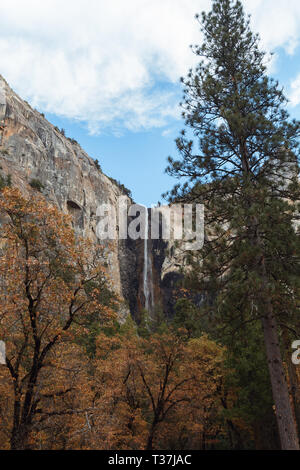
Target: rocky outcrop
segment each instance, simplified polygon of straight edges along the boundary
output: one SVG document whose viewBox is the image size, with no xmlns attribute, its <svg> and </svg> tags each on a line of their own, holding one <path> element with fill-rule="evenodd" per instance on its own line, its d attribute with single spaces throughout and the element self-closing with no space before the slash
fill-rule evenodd
<svg viewBox="0 0 300 470">
<path fill-rule="evenodd" d="M 63 212 L 72 214 L 75 231 L 99 244 L 96 235 L 96 226 L 97 222 L 96 211 L 98 206 L 103 203 L 109 203 L 116 206 L 118 197 L 122 195 L 122 190 L 97 168 L 94 160 L 88 156 L 76 141 L 66 138 L 61 131 L 46 120 L 43 115 L 33 109 L 13 92 L 4 79 L 0 75 L 0 160 L 1 172 L 3 176 L 11 175 L 12 184 L 18 187 L 25 193 L 32 190 L 30 186 L 39 187 L 48 200 L 57 205 Z M 129 242 L 116 240 L 107 244 L 105 256 L 113 286 L 116 292 L 125 302 L 121 312 L 124 317 L 132 309 L 136 308 L 134 300 L 137 296 L 136 258 L 134 245 Z"/>
<path fill-rule="evenodd" d="M 112 204 L 117 210 L 118 198 L 124 194 L 124 189 L 113 180 L 107 177 L 74 139 L 67 138 L 64 133 L 47 121 L 43 115 L 33 109 L 14 92 L 0 74 L 0 176 L 4 178 L 10 175 L 13 185 L 21 189 L 22 193 L 29 194 L 34 188 L 40 190 L 49 201 L 57 205 L 62 211 L 71 215 L 75 231 L 80 235 L 90 238 L 96 244 L 100 243 L 96 236 L 97 208 L 102 204 Z M 118 222 L 117 223 L 115 240 L 107 242 L 101 241 L 105 248 L 105 259 L 114 290 L 122 300 L 120 314 L 120 319 L 125 318 L 129 311 L 138 321 L 145 306 L 145 249 L 144 240 L 119 240 L 117 236 Z M 179 277 L 176 257 L 172 255 L 174 244 L 161 240 L 148 240 L 147 249 L 149 279 L 152 299 L 149 312 L 152 317 L 157 309 L 170 315 L 173 308 L 172 300 L 177 281 Z M 129 205 L 132 201 L 127 195 Z"/>
</svg>

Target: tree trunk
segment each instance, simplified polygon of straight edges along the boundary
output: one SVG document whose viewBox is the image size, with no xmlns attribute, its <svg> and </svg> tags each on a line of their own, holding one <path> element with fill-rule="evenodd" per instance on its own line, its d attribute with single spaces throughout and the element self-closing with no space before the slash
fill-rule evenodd
<svg viewBox="0 0 300 470">
<path fill-rule="evenodd" d="M 153 450 L 153 433 L 151 430 L 150 433 L 148 437 L 147 443 L 146 450 Z"/>
<path fill-rule="evenodd" d="M 298 432 L 299 436 L 300 422 L 300 395 L 299 382 L 297 374 L 296 366 L 292 363 L 290 350 L 292 341 L 290 338 L 286 327 L 283 327 L 283 337 L 285 352 L 286 352 L 285 356 L 285 360 L 287 364 L 287 368 L 289 381 L 289 392 L 291 399 L 292 410 L 296 421 L 296 425 Z"/>
<path fill-rule="evenodd" d="M 17 428 L 13 430 L 10 442 L 11 448 L 11 450 L 23 450 L 27 448 L 28 436 L 28 429 L 26 425 L 22 424 L 20 424 Z"/>
<path fill-rule="evenodd" d="M 206 450 L 206 435 L 204 430 L 202 433 L 201 442 L 201 444 L 202 450 Z"/>
<path fill-rule="evenodd" d="M 272 307 L 269 300 L 264 303 L 267 308 L 262 320 L 267 359 L 271 382 L 277 422 L 278 426 L 282 450 L 299 450 L 299 442 L 291 405 L 286 379 L 281 356 L 276 320 L 273 314 Z"/>
<path fill-rule="evenodd" d="M 151 429 L 150 429 L 148 438 L 147 443 L 146 450 L 153 450 L 153 444 L 154 434 L 156 429 L 157 423 L 155 420 L 152 424 Z"/>
<path fill-rule="evenodd" d="M 263 253 L 259 262 L 259 271 L 261 276 L 262 284 L 260 303 L 262 310 L 262 323 L 267 360 L 270 377 L 273 398 L 275 407 L 275 411 L 281 446 L 281 450 L 300 450 L 296 423 L 294 417 L 290 399 L 289 391 L 283 364 L 280 347 L 276 317 L 275 317 L 270 296 L 268 277 L 265 261 L 265 257 Z M 261 248 L 261 252 L 264 253 L 264 248 L 259 235 L 256 233 L 256 243 Z"/>
<path fill-rule="evenodd" d="M 290 382 L 291 394 L 293 402 L 294 407 L 295 417 L 298 429 L 300 429 L 300 386 L 297 374 L 296 366 L 292 363 L 291 358 L 288 363 L 288 367 Z"/>
<path fill-rule="evenodd" d="M 21 394 L 19 390 L 15 392 L 14 415 L 13 420 L 13 424 L 10 441 L 11 450 L 23 450 L 27 448 L 28 444 L 29 431 L 32 419 L 31 414 L 25 416 L 24 409 L 24 403 L 22 408 L 21 401 Z M 33 396 L 27 393 L 27 397 L 31 404 L 31 397 Z"/>
</svg>

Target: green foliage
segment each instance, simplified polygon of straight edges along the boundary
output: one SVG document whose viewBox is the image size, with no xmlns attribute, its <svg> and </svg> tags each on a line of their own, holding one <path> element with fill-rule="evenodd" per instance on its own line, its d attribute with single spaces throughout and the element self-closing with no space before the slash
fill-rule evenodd
<svg viewBox="0 0 300 470">
<path fill-rule="evenodd" d="M 150 319 L 149 323 L 149 327 L 152 334 L 164 335 L 165 334 L 169 331 L 169 326 L 165 315 L 161 306 L 160 305 L 156 305 Z"/>
<path fill-rule="evenodd" d="M 12 182 L 11 181 L 11 175 L 9 174 L 6 176 L 2 176 L 0 173 L 0 191 L 1 191 L 6 187 L 11 187 Z"/>
<path fill-rule="evenodd" d="M 119 332 L 120 335 L 129 338 L 131 338 L 137 335 L 137 326 L 131 315 L 128 315 L 124 323 L 120 325 Z"/>
<path fill-rule="evenodd" d="M 33 178 L 35 179 L 31 179 L 31 181 L 29 183 L 32 188 L 38 190 L 36 191 L 42 192 L 43 188 L 44 190 L 44 185 L 42 184 L 40 180 Z"/>
<path fill-rule="evenodd" d="M 57 257 L 55 254 L 54 257 L 51 261 L 51 271 L 56 274 L 55 275 L 57 279 L 60 279 L 65 283 L 69 285 L 73 283 L 75 280 L 76 275 L 75 270 L 74 268 L 67 264 L 68 263 L 63 264 L 65 260 L 60 256 L 61 257 Z M 55 246 L 53 243 L 53 248 L 55 248 Z"/>
<path fill-rule="evenodd" d="M 97 337 L 102 333 L 109 337 L 114 336 L 120 332 L 120 325 L 116 318 L 107 320 L 106 312 L 103 308 L 107 307 L 113 311 L 117 312 L 118 308 L 117 298 L 115 294 L 108 286 L 105 279 L 103 279 L 102 283 L 91 281 L 85 284 L 85 291 L 88 298 L 92 296 L 96 288 L 101 287 L 101 293 L 97 299 L 102 308 L 96 314 L 94 313 L 86 316 L 80 325 L 80 329 L 77 334 L 77 343 L 84 347 L 87 355 L 91 358 L 95 358 Z M 83 333 L 79 331 L 83 329 Z"/>
<path fill-rule="evenodd" d="M 295 318 L 299 312 L 300 245 L 299 236 L 294 229 L 300 190 L 298 179 L 300 122 L 290 119 L 286 107 L 286 99 L 278 83 L 266 75 L 266 57 L 259 47 L 259 37 L 251 32 L 249 18 L 245 16 L 241 2 L 234 0 L 213 0 L 212 11 L 197 16 L 204 38 L 201 45 L 192 47 L 200 62 L 182 81 L 184 85 L 183 115 L 186 126 L 176 142 L 179 156 L 177 160 L 170 158 L 167 173 L 185 182 L 176 185 L 169 195 L 170 201 L 205 203 L 206 240 L 201 254 L 193 253 L 190 257 L 189 283 L 197 292 L 206 294 L 206 304 L 202 308 L 210 317 L 220 341 L 224 341 L 224 336 L 232 336 L 236 342 L 227 342 L 229 356 L 235 371 L 235 384 L 240 386 L 238 405 L 239 413 L 255 426 L 265 418 L 267 422 L 272 422 L 271 398 L 260 326 L 261 319 L 267 313 L 292 328 L 298 328 Z M 178 318 L 184 323 L 188 317 L 185 306 L 180 305 Z M 279 372 L 276 380 L 282 384 L 280 396 L 287 396 L 286 387 Z M 276 405 L 281 402 L 275 387 L 273 391 Z M 288 414 L 289 425 L 293 428 L 291 413 Z M 274 354 L 276 343 L 269 346 Z M 281 436 L 286 432 L 281 425 Z M 274 361 L 268 360 L 271 368 Z"/>
<path fill-rule="evenodd" d="M 194 71 L 191 69 L 186 79 L 182 79 L 185 87 L 184 92 L 183 114 L 187 127 L 191 129 L 196 139 L 186 137 L 188 131 L 184 130 L 177 140 L 177 147 L 182 158 L 178 160 L 169 159 L 168 173 L 177 177 L 184 176 L 189 179 L 190 185 L 176 186 L 171 196 L 195 196 L 204 200 L 213 193 L 215 203 L 220 203 L 224 209 L 238 206 L 234 192 L 247 184 L 250 193 L 254 184 L 268 186 L 274 190 L 274 179 L 277 174 L 276 187 L 281 194 L 286 193 L 283 183 L 284 169 L 295 167 L 299 146 L 298 140 L 300 125 L 295 121 L 289 122 L 287 110 L 282 106 L 287 102 L 277 82 L 265 75 L 264 53 L 259 50 L 258 37 L 250 31 L 249 22 L 245 17 L 241 3 L 227 0 L 214 0 L 212 12 L 202 14 L 202 30 L 205 38 L 202 45 L 193 47 L 194 52 L 201 60 Z M 200 152 L 193 153 L 196 142 Z M 223 199 L 226 194 L 230 195 L 233 199 Z M 248 182 L 244 179 L 247 172 Z M 229 216 L 234 214 L 231 210 Z"/>
<path fill-rule="evenodd" d="M 243 436 L 244 447 L 249 448 L 271 449 L 277 448 L 277 429 L 275 416 L 273 408 L 273 400 L 265 352 L 262 329 L 260 323 L 256 323 L 253 325 L 242 325 L 238 331 L 231 328 L 223 338 L 223 343 L 227 344 L 226 367 L 228 371 L 226 375 L 226 386 L 228 390 L 236 390 L 236 399 L 230 410 L 225 410 L 223 415 L 227 418 L 232 420 L 241 419 L 253 429 L 252 436 L 247 433 Z"/>
<path fill-rule="evenodd" d="M 95 164 L 96 168 L 100 171 L 102 171 L 102 169 L 98 160 L 97 158 L 94 162 L 95 162 Z"/>
<path fill-rule="evenodd" d="M 177 330 L 184 328 L 187 332 L 189 338 L 196 338 L 201 336 L 201 330 L 202 330 L 199 318 L 199 310 L 190 299 L 182 298 L 177 301 L 175 307 L 175 314 L 172 321 L 172 326 Z"/>
<path fill-rule="evenodd" d="M 140 318 L 138 323 L 137 332 L 139 336 L 143 338 L 148 339 L 154 334 L 163 335 L 169 331 L 169 326 L 167 320 L 163 311 L 160 305 L 156 305 L 151 314 L 145 309 L 140 313 Z"/>
<path fill-rule="evenodd" d="M 64 137 L 70 141 L 73 145 L 77 145 L 78 143 L 76 139 L 72 138 L 66 136 L 66 133 L 64 128 L 59 129 L 56 125 L 54 128 L 54 129 Z"/>
<path fill-rule="evenodd" d="M 130 198 L 132 198 L 132 194 L 130 190 L 124 186 L 121 182 L 111 177 L 109 177 L 110 181 L 118 187 L 122 193 Z"/>
<path fill-rule="evenodd" d="M 150 335 L 150 323 L 151 321 L 148 313 L 147 310 L 144 309 L 140 314 L 140 319 L 138 323 L 138 326 L 137 331 L 139 336 L 143 338 L 149 339 Z"/>
</svg>

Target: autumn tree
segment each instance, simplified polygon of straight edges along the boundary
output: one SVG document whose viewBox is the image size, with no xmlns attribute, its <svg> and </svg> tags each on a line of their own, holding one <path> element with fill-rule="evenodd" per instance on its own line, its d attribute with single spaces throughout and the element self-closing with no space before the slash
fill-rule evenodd
<svg viewBox="0 0 300 470">
<path fill-rule="evenodd" d="M 144 449 L 148 425 L 144 415 L 144 408 L 145 398 L 140 379 L 135 368 L 136 355 L 139 341 L 133 321 L 129 318 L 125 325 L 125 330 L 123 325 L 120 332 L 113 334 L 102 333 L 97 339 L 97 351 L 95 361 L 94 388 L 94 411 L 92 417 L 92 424 L 91 436 L 94 448 L 106 450 L 110 449 L 131 450 Z"/>
<path fill-rule="evenodd" d="M 159 425 L 154 440 L 159 449 L 188 449 L 203 450 L 220 448 L 221 441 L 227 441 L 227 432 L 226 421 L 223 416 L 223 409 L 222 400 L 225 390 L 224 348 L 209 339 L 207 335 L 188 340 L 184 346 L 184 354 L 177 370 L 173 372 L 168 385 L 168 390 L 175 389 L 170 401 L 174 405 Z M 180 337 L 176 342 L 171 334 L 168 340 L 175 343 L 180 342 Z M 228 408 L 232 407 L 232 402 L 228 399 Z M 156 392 L 151 383 L 150 387 Z M 161 373 L 165 370 L 162 366 Z"/>
<path fill-rule="evenodd" d="M 149 403 L 149 428 L 146 446 L 146 450 L 152 450 L 155 437 L 160 423 L 164 422 L 172 410 L 179 407 L 183 403 L 190 400 L 189 392 L 195 379 L 194 375 L 187 367 L 187 352 L 184 343 L 180 337 L 170 334 L 154 335 L 142 345 L 143 354 L 138 355 L 135 365 L 142 382 L 145 395 L 147 396 Z"/>
<path fill-rule="evenodd" d="M 16 189 L 5 188 L 0 195 L 1 227 L 0 286 L 0 337 L 5 342 L 7 351 L 6 364 L 10 379 L 6 376 L 7 387 L 11 387 L 13 391 L 10 444 L 12 449 L 22 449 L 30 447 L 30 434 L 41 430 L 51 417 L 67 415 L 84 412 L 77 403 L 71 403 L 74 398 L 74 391 L 82 381 L 83 370 L 79 360 L 74 370 L 71 361 L 62 360 L 63 356 L 71 358 L 76 362 L 76 344 L 73 333 L 85 327 L 85 318 L 91 314 L 100 321 L 112 314 L 110 309 L 101 303 L 101 290 L 107 287 L 106 275 L 103 267 L 101 250 L 95 250 L 88 241 L 76 240 L 68 218 L 55 207 L 50 205 L 38 194 L 25 197 Z M 67 407 L 52 405 L 58 400 L 69 403 Z"/>
<path fill-rule="evenodd" d="M 192 47 L 201 62 L 183 81 L 184 87 L 183 115 L 187 126 L 176 142 L 181 157 L 177 160 L 169 159 L 168 173 L 178 178 L 184 178 L 185 184 L 176 186 L 170 196 L 178 201 L 206 203 L 206 242 L 202 251 L 200 265 L 198 253 L 191 254 L 200 289 L 216 300 L 213 307 L 225 321 L 239 320 L 240 324 L 261 321 L 276 414 L 282 449 L 299 449 L 298 437 L 289 397 L 279 340 L 279 324 L 289 322 L 297 310 L 297 297 L 299 278 L 299 240 L 294 227 L 299 196 L 298 169 L 300 123 L 290 119 L 285 107 L 286 100 L 277 83 L 266 75 L 266 56 L 259 48 L 258 37 L 251 32 L 249 19 L 245 17 L 241 2 L 233 0 L 214 0 L 211 11 L 198 17 L 203 35 L 202 45 Z"/>
</svg>

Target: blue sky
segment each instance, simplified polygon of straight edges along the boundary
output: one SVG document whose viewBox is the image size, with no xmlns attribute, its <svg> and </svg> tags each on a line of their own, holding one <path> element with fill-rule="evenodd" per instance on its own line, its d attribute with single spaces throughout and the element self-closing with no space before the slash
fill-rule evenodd
<svg viewBox="0 0 300 470">
<path fill-rule="evenodd" d="M 104 172 L 120 181 L 131 190 L 136 201 L 149 206 L 161 199 L 161 194 L 172 187 L 175 181 L 164 174 L 167 156 L 176 154 L 174 140 L 182 126 L 178 104 L 183 97 L 179 77 L 186 74 L 189 67 L 195 65 L 195 59 L 188 46 L 202 41 L 198 26 L 194 19 L 194 14 L 210 7 L 210 0 L 115 0 L 62 0 L 11 0 L 0 4 L 0 71 L 15 91 L 45 115 L 53 124 L 65 129 L 67 135 L 76 139 L 91 156 L 98 159 Z M 281 82 L 290 101 L 289 109 L 292 116 L 300 119 L 300 0 L 244 0 L 245 9 L 252 14 L 252 28 L 260 33 L 264 50 L 276 52 L 268 72 Z"/>
</svg>

